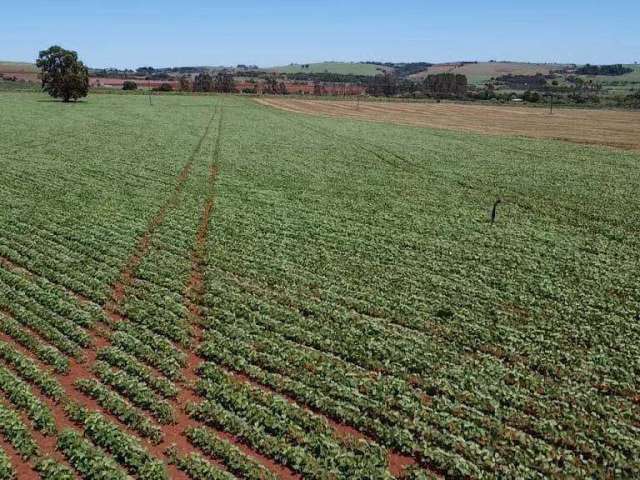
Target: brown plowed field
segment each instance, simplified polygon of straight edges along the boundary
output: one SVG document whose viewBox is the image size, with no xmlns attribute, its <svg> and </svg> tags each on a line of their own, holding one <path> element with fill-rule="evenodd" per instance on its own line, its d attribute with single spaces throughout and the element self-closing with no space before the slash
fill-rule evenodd
<svg viewBox="0 0 640 480">
<path fill-rule="evenodd" d="M 292 112 L 335 117 L 344 117 L 405 125 L 498 135 L 522 136 L 535 138 L 554 139 L 583 144 L 593 144 L 640 151 L 640 112 L 626 111 L 574 109 L 555 109 L 552 115 L 547 108 L 538 108 L 447 103 L 396 103 L 340 101 L 320 101 L 279 98 L 257 99 L 261 104 Z"/>
</svg>

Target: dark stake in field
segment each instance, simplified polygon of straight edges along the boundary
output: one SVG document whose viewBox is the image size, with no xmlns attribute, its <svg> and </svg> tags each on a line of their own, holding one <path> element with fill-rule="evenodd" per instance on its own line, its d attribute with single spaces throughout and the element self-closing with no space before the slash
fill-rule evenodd
<svg viewBox="0 0 640 480">
<path fill-rule="evenodd" d="M 498 198 L 494 203 L 491 213 L 491 223 L 494 224 L 495 224 L 496 219 L 497 215 L 497 209 L 498 205 L 502 203 L 502 199 L 500 198 Z"/>
</svg>

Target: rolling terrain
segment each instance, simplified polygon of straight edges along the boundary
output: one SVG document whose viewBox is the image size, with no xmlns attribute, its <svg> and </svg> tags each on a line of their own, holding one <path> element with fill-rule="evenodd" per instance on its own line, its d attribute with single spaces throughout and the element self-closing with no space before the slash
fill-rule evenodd
<svg viewBox="0 0 640 480">
<path fill-rule="evenodd" d="M 39 94 L 0 93 L 3 127 L 0 134 L 0 366 L 0 478 L 285 479 L 637 478 L 640 474 L 639 326 L 640 302 L 636 270 L 640 261 L 640 153 L 557 141 L 315 116 L 283 110 L 235 96 L 157 96 L 151 106 L 145 96 L 95 95 L 69 106 Z M 494 225 L 487 217 L 497 198 L 501 198 Z"/>
</svg>

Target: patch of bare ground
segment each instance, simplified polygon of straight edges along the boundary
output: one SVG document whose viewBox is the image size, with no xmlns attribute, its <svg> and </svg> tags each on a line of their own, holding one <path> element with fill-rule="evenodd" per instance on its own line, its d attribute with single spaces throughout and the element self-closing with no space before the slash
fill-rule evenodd
<svg viewBox="0 0 640 480">
<path fill-rule="evenodd" d="M 552 114 L 545 108 L 448 103 L 424 103 L 332 101 L 273 98 L 255 100 L 261 104 L 291 112 L 332 117 L 341 117 L 414 126 L 487 134 L 561 140 L 579 144 L 600 145 L 631 150 L 640 150 L 640 112 L 599 109 L 580 109 L 556 108 Z"/>
</svg>

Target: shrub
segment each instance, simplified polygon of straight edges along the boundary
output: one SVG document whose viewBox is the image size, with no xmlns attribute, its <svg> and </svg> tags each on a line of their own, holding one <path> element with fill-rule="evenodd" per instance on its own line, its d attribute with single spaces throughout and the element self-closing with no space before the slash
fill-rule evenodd
<svg viewBox="0 0 640 480">
<path fill-rule="evenodd" d="M 124 90 L 137 90 L 138 86 L 136 82 L 128 80 L 123 83 L 122 88 Z"/>
</svg>

